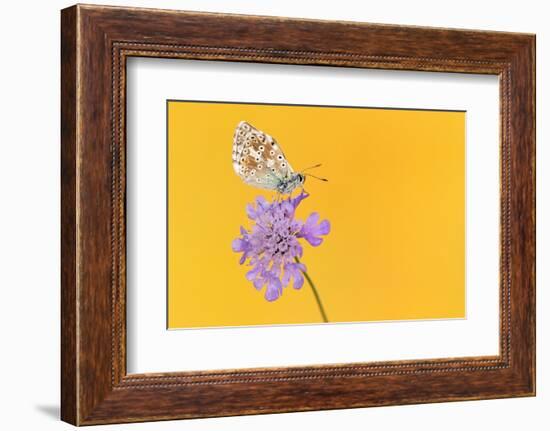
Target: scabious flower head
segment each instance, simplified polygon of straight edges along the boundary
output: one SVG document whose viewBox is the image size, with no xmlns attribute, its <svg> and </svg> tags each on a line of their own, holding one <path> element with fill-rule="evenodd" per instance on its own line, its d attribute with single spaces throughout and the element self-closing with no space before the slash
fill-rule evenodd
<svg viewBox="0 0 550 431">
<path fill-rule="evenodd" d="M 268 202 L 261 196 L 256 198 L 255 204 L 248 204 L 246 209 L 248 217 L 254 222 L 250 230 L 241 227 L 241 236 L 233 241 L 232 247 L 233 251 L 242 253 L 240 260 L 240 265 L 248 261 L 248 265 L 253 268 L 247 272 L 246 277 L 258 291 L 266 285 L 265 298 L 269 301 L 274 301 L 280 297 L 284 287 L 288 286 L 292 280 L 294 289 L 300 289 L 304 282 L 305 265 L 297 261 L 303 254 L 301 238 L 313 246 L 318 246 L 324 241 L 321 236 L 329 234 L 330 224 L 328 220 L 324 220 L 319 223 L 319 214 L 313 212 L 305 222 L 295 219 L 295 213 L 299 203 L 310 195 L 302 191 L 300 195 L 280 201 Z"/>
</svg>

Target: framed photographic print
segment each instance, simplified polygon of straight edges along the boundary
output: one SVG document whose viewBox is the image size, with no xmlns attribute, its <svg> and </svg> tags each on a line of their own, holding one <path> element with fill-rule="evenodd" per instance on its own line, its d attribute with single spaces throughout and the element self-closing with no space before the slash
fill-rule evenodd
<svg viewBox="0 0 550 431">
<path fill-rule="evenodd" d="M 62 10 L 62 410 L 62 420 L 81 425 L 527 396 L 535 395 L 535 36 L 527 34 L 443 29 L 81 5 Z"/>
</svg>

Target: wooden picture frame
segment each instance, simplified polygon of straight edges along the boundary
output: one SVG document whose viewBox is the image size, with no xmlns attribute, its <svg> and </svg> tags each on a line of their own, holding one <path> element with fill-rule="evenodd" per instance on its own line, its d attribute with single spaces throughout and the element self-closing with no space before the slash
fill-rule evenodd
<svg viewBox="0 0 550 431">
<path fill-rule="evenodd" d="M 525 34 L 415 27 L 111 7 L 77 5 L 61 11 L 62 88 L 61 99 L 61 186 L 62 232 L 61 419 L 75 425 L 83 425 L 405 404 L 527 396 L 535 395 L 535 35 Z M 313 65 L 402 70 L 454 72 L 498 75 L 500 79 L 501 182 L 500 305 L 500 355 L 494 356 L 237 370 L 143 374 L 126 374 L 125 161 L 126 157 L 125 112 L 126 59 L 133 56 Z"/>
</svg>

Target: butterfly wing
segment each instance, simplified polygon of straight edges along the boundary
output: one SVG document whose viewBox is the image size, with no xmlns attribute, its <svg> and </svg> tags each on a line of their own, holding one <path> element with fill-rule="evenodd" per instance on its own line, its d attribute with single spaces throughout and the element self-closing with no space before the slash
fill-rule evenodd
<svg viewBox="0 0 550 431">
<path fill-rule="evenodd" d="M 233 149 L 232 156 L 234 169 L 238 176 L 246 183 L 253 186 L 272 190 L 277 189 L 278 185 L 294 173 L 291 167 L 278 144 L 273 137 L 255 128 L 245 121 L 241 121 L 236 128 L 233 141 Z"/>
</svg>

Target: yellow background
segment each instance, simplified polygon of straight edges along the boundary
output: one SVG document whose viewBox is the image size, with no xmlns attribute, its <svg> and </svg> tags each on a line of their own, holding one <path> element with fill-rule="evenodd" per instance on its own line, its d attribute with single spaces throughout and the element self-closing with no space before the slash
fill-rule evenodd
<svg viewBox="0 0 550 431">
<path fill-rule="evenodd" d="M 321 322 L 321 316 L 307 281 L 300 291 L 287 287 L 279 299 L 270 303 L 244 278 L 249 267 L 238 265 L 240 255 L 231 250 L 231 241 L 239 235 L 239 226 L 250 227 L 244 207 L 261 193 L 270 199 L 274 194 L 244 184 L 233 171 L 231 157 L 233 132 L 239 121 L 244 120 L 276 138 L 296 171 L 320 162 L 322 167 L 311 172 L 329 179 L 327 184 L 308 177 L 305 186 L 311 196 L 298 207 L 297 218 L 305 219 L 310 212 L 317 211 L 331 222 L 332 230 L 322 245 L 316 248 L 305 243 L 303 261 L 316 284 L 330 322 L 449 318 L 465 317 L 465 113 L 457 112 L 207 103 L 169 101 L 168 106 L 168 328 L 306 323 Z"/>
</svg>

